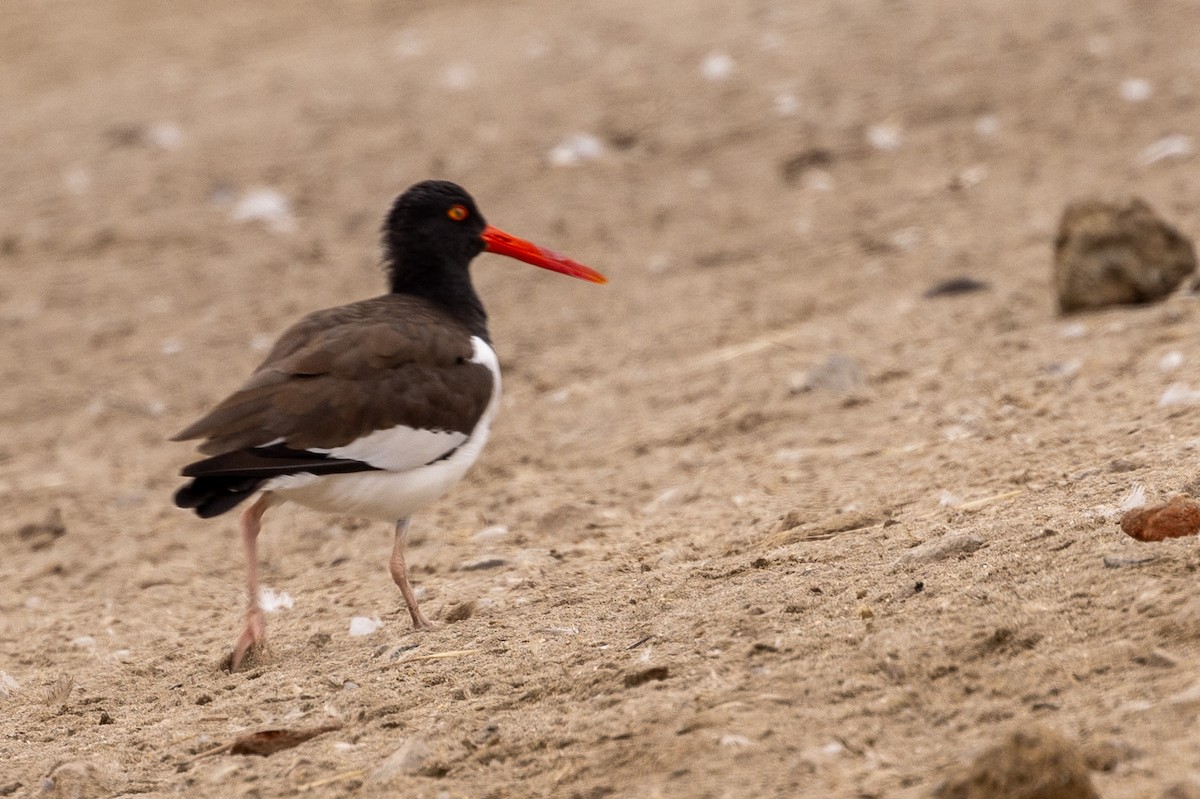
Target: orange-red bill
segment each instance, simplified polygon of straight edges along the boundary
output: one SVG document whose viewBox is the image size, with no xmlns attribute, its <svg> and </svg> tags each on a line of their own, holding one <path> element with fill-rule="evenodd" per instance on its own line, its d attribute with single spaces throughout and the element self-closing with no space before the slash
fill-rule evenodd
<svg viewBox="0 0 1200 799">
<path fill-rule="evenodd" d="M 599 284 L 607 283 L 607 278 L 599 272 L 548 249 L 543 248 L 526 240 L 511 235 L 489 224 L 482 233 L 481 237 L 485 244 L 485 251 L 503 255 L 540 267 Z"/>
</svg>

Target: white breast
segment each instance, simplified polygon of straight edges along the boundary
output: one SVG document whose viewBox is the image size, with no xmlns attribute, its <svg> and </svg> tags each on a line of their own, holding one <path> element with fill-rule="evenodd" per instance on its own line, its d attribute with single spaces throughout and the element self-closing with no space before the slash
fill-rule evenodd
<svg viewBox="0 0 1200 799">
<path fill-rule="evenodd" d="M 304 474 L 273 478 L 262 486 L 282 498 L 320 510 L 391 521 L 407 517 L 438 498 L 460 481 L 478 457 L 490 434 L 490 427 L 499 406 L 501 381 L 498 359 L 493 349 L 481 338 L 472 336 L 473 352 L 471 362 L 486 365 L 493 377 L 492 393 L 483 414 L 470 434 L 418 430 L 402 427 L 376 432 L 349 445 L 328 450 L 332 456 L 362 460 L 382 470 L 318 476 Z M 429 462 L 456 446 L 450 457 Z"/>
</svg>

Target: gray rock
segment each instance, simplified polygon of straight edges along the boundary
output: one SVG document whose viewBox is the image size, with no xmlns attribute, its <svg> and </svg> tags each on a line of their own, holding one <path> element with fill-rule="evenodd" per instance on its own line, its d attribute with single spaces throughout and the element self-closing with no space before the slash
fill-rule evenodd
<svg viewBox="0 0 1200 799">
<path fill-rule="evenodd" d="M 404 741 L 402 745 L 391 753 L 368 777 L 368 783 L 385 783 L 399 776 L 417 774 L 429 760 L 432 754 L 429 746 L 421 738 L 409 738 Z"/>
<path fill-rule="evenodd" d="M 1163 299 L 1178 287 L 1196 268 L 1196 257 L 1190 240 L 1158 217 L 1148 204 L 1134 197 L 1122 206 L 1096 200 L 1075 201 L 1065 209 L 1055 243 L 1054 271 L 1060 313 L 1068 313 L 1117 305 L 1148 303 Z"/>
<path fill-rule="evenodd" d="M 964 533 L 948 533 L 940 538 L 927 541 L 907 551 L 896 561 L 896 565 L 905 565 L 926 564 L 949 558 L 971 553 L 982 547 L 984 542 L 977 537 Z"/>
</svg>

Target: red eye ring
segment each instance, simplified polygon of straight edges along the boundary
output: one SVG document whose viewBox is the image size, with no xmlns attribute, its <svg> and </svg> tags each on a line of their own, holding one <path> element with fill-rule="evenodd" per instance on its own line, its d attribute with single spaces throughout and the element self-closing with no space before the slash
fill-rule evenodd
<svg viewBox="0 0 1200 799">
<path fill-rule="evenodd" d="M 455 221 L 463 221 L 468 217 L 469 213 L 467 208 L 461 204 L 455 204 L 448 209 L 447 214 L 449 218 Z"/>
</svg>

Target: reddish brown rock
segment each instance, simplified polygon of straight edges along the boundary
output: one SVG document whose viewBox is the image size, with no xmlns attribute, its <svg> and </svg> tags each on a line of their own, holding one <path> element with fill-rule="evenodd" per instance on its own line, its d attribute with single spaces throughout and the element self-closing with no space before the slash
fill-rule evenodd
<svg viewBox="0 0 1200 799">
<path fill-rule="evenodd" d="M 1121 519 L 1120 526 L 1125 533 L 1134 539 L 1145 542 L 1153 542 L 1171 538 L 1195 535 L 1200 531 L 1200 503 L 1184 494 L 1173 497 L 1166 505 L 1149 506 L 1128 511 Z"/>
</svg>

